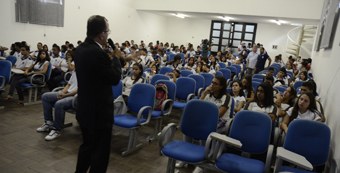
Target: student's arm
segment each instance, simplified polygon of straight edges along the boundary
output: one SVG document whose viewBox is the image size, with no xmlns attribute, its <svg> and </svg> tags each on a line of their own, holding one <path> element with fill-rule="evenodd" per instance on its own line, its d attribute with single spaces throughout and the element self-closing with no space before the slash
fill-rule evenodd
<svg viewBox="0 0 340 173">
<path fill-rule="evenodd" d="M 285 114 L 283 119 L 280 125 L 280 127 L 286 134 L 288 130 L 289 119 L 290 117 L 289 118 L 288 114 Z"/>
<path fill-rule="evenodd" d="M 246 98 L 247 103 L 248 102 L 250 102 L 254 101 L 255 95 L 253 91 L 251 91 L 251 94 L 249 98 Z"/>
<path fill-rule="evenodd" d="M 42 70 L 34 72 L 36 74 L 46 74 L 48 70 L 49 62 L 45 63 L 44 62 L 43 69 Z"/>
<path fill-rule="evenodd" d="M 272 58 L 271 60 L 270 56 L 268 56 L 268 60 L 269 62 L 267 68 L 269 68 L 272 62 Z"/>
<path fill-rule="evenodd" d="M 239 103 L 235 109 L 234 110 L 235 113 L 239 112 L 243 107 L 245 105 L 245 101 L 243 101 L 239 102 Z"/>
</svg>

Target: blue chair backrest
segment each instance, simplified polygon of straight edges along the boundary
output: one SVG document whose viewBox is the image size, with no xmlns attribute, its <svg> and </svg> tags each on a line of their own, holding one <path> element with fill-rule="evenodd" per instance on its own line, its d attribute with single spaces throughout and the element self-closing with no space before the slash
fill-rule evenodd
<svg viewBox="0 0 340 173">
<path fill-rule="evenodd" d="M 209 73 L 200 73 L 200 75 L 204 77 L 205 81 L 204 88 L 209 87 L 207 86 L 211 85 L 212 81 L 214 77 L 215 76 Z"/>
<path fill-rule="evenodd" d="M 223 76 L 223 73 L 221 71 L 217 71 L 215 74 L 215 76 Z"/>
<path fill-rule="evenodd" d="M 12 64 L 12 66 L 14 66 L 17 60 L 18 59 L 14 56 L 10 55 L 11 56 L 7 56 L 6 59 L 7 60 L 11 62 Z"/>
<path fill-rule="evenodd" d="M 150 83 L 151 85 L 155 85 L 156 81 L 161 80 L 170 80 L 170 77 L 163 74 L 155 74 L 151 79 Z"/>
<path fill-rule="evenodd" d="M 204 77 L 200 75 L 193 74 L 191 75 L 187 76 L 195 80 L 196 84 L 195 94 L 197 95 L 198 93 L 199 88 L 204 88 L 205 82 L 205 81 Z"/>
<path fill-rule="evenodd" d="M 180 55 L 182 61 L 186 60 L 185 59 L 185 54 L 183 53 L 178 54 Z"/>
<path fill-rule="evenodd" d="M 6 60 L 0 60 L 0 76 L 4 76 L 6 80 L 5 84 L 6 82 L 7 84 L 10 80 L 11 74 L 12 63 L 10 61 Z"/>
<path fill-rule="evenodd" d="M 223 75 L 223 76 L 226 80 L 231 79 L 231 72 L 228 68 L 226 69 L 222 69 L 218 70 L 221 71 Z"/>
<path fill-rule="evenodd" d="M 294 73 L 290 71 L 287 71 L 287 75 L 292 79 L 294 77 Z"/>
<path fill-rule="evenodd" d="M 195 99 L 188 102 L 184 110 L 180 127 L 184 135 L 185 135 L 198 140 L 206 140 L 209 134 L 216 131 L 218 119 L 218 107 L 214 104 L 210 102 Z"/>
<path fill-rule="evenodd" d="M 299 89 L 297 88 L 300 88 L 304 82 L 305 81 L 296 81 L 293 86 L 296 91 Z"/>
<path fill-rule="evenodd" d="M 168 91 L 168 99 L 170 99 L 175 100 L 176 92 L 176 84 L 174 82 L 167 80 L 158 80 L 157 79 L 156 84 L 160 83 L 164 83 L 167 87 Z"/>
<path fill-rule="evenodd" d="M 230 73 L 238 74 L 237 71 L 236 67 L 232 66 L 230 66 L 226 68 L 228 69 L 232 72 Z"/>
<path fill-rule="evenodd" d="M 242 73 L 241 72 L 241 66 L 237 64 L 234 64 L 231 66 L 236 68 L 236 74 Z"/>
<path fill-rule="evenodd" d="M 266 152 L 270 141 L 272 125 L 272 122 L 270 118 L 267 114 L 245 110 L 243 110 L 236 114 L 230 129 L 229 136 L 240 141 L 242 144 L 241 150 L 246 152 L 253 153 L 258 153 L 258 154 Z"/>
<path fill-rule="evenodd" d="M 159 70 L 159 74 L 165 74 L 173 71 L 173 69 L 169 67 L 163 67 Z"/>
<path fill-rule="evenodd" d="M 122 95 L 123 87 L 123 86 L 121 79 L 117 85 L 112 85 L 112 89 L 113 99 L 115 99 L 119 96 Z"/>
<path fill-rule="evenodd" d="M 252 87 L 254 91 L 255 92 L 256 92 L 258 87 L 262 82 L 252 81 Z"/>
<path fill-rule="evenodd" d="M 171 53 L 167 56 L 167 62 L 170 62 L 174 60 L 174 58 L 175 54 Z"/>
<path fill-rule="evenodd" d="M 218 62 L 218 63 L 220 67 L 220 69 L 225 68 L 228 66 L 226 64 L 222 62 Z"/>
<path fill-rule="evenodd" d="M 182 77 L 186 77 L 194 73 L 190 70 L 181 70 L 180 72 Z"/>
<path fill-rule="evenodd" d="M 141 83 L 136 83 L 138 84 L 134 84 L 131 90 L 131 92 L 129 96 L 127 105 L 129 110 L 129 111 L 137 113 L 143 106 L 149 106 L 153 107 L 154 106 L 155 96 L 156 90 L 154 86 L 149 84 Z"/>
<path fill-rule="evenodd" d="M 257 78 L 252 78 L 253 83 L 255 80 L 255 82 L 259 82 L 262 83 L 263 81 L 263 79 Z"/>
<path fill-rule="evenodd" d="M 195 93 L 196 85 L 196 83 L 194 79 L 187 77 L 180 77 L 182 78 L 178 78 L 176 82 L 176 98 L 183 100 L 186 100 L 188 95 L 192 93 Z"/>
<path fill-rule="evenodd" d="M 275 89 L 281 94 L 285 93 L 283 92 L 289 87 L 287 86 L 275 86 L 274 89 Z"/>
<path fill-rule="evenodd" d="M 255 74 L 251 77 L 254 79 L 255 78 L 262 79 L 263 80 L 265 76 L 261 74 Z"/>
<path fill-rule="evenodd" d="M 311 164 L 315 166 L 322 165 L 327 161 L 329 152 L 331 132 L 328 126 L 320 122 L 313 121 L 309 120 L 303 120 L 299 119 L 291 122 L 288 127 L 288 131 L 285 138 L 285 142 L 283 146 L 284 148 L 301 155 L 305 157 Z"/>
</svg>

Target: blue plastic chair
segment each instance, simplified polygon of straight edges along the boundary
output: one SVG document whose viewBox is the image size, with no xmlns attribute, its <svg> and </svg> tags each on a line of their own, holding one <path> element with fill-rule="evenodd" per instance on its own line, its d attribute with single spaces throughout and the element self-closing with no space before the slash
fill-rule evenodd
<svg viewBox="0 0 340 173">
<path fill-rule="evenodd" d="M 215 74 L 215 76 L 223 76 L 223 73 L 221 71 L 217 71 Z"/>
<path fill-rule="evenodd" d="M 211 137 L 221 142 L 220 145 L 222 146 L 224 145 L 237 147 L 242 153 L 255 154 L 266 154 L 267 152 L 267 157 L 265 163 L 259 160 L 231 153 L 224 153 L 219 156 L 217 155 L 216 163 L 216 167 L 221 171 L 225 172 L 254 173 L 258 173 L 269 172 L 273 148 L 273 146 L 269 144 L 271 135 L 272 122 L 268 115 L 263 113 L 243 110 L 236 114 L 230 129 L 229 133 L 229 137 L 224 136 L 219 139 Z M 232 138 L 233 140 L 229 139 Z"/>
<path fill-rule="evenodd" d="M 209 73 L 200 73 L 200 75 L 204 77 L 205 80 L 204 89 L 210 85 L 211 85 L 212 81 L 214 77 L 215 76 Z"/>
<path fill-rule="evenodd" d="M 167 56 L 167 62 L 170 62 L 174 60 L 174 58 L 175 54 L 171 53 Z"/>
<path fill-rule="evenodd" d="M 167 80 L 157 80 L 155 84 L 162 83 L 166 85 L 168 90 L 168 95 L 167 93 L 168 98 L 162 102 L 162 108 L 159 110 L 153 110 L 151 114 L 151 118 L 156 121 L 153 136 L 148 140 L 155 140 L 153 139 L 157 138 L 157 134 L 161 131 L 162 121 L 161 121 L 164 116 L 167 116 L 171 114 L 173 105 L 175 99 L 176 91 L 176 85 L 174 82 Z"/>
<path fill-rule="evenodd" d="M 226 69 L 221 69 L 218 71 L 222 72 L 223 76 L 227 81 L 230 80 L 231 80 L 231 78 L 232 74 L 230 73 L 232 73 L 228 68 Z"/>
<path fill-rule="evenodd" d="M 252 87 L 254 91 L 255 92 L 256 92 L 258 87 L 262 82 L 252 81 Z"/>
<path fill-rule="evenodd" d="M 263 80 L 265 76 L 266 75 L 259 74 L 255 74 L 251 77 L 254 79 L 254 78 L 261 79 L 263 82 Z"/>
<path fill-rule="evenodd" d="M 298 91 L 300 87 L 301 87 L 304 82 L 305 81 L 296 81 L 293 86 L 296 91 Z"/>
<path fill-rule="evenodd" d="M 176 128 L 176 124 L 172 123 L 167 126 L 163 129 L 161 133 L 159 142 L 161 149 L 161 153 L 169 158 L 167 166 L 167 173 L 173 173 L 175 169 L 175 164 L 176 160 L 177 160 L 192 164 L 199 164 L 203 163 L 206 159 L 206 155 L 205 151 L 210 148 L 198 143 L 203 143 L 206 141 L 209 134 L 216 131 L 218 119 L 218 107 L 213 103 L 200 100 L 191 100 L 186 106 L 182 116 L 182 120 L 180 124 L 180 128 L 186 140 L 185 141 L 179 140 L 172 140 L 173 135 L 174 136 Z M 198 141 L 200 142 L 193 143 L 192 140 Z"/>
<path fill-rule="evenodd" d="M 11 62 L 12 64 L 12 66 L 14 66 L 17 60 L 17 58 L 15 56 L 11 55 L 9 56 L 7 56 L 6 59 L 7 60 Z"/>
<path fill-rule="evenodd" d="M 169 67 L 162 67 L 161 69 L 160 67 L 159 74 L 165 74 L 173 71 L 173 69 Z"/>
<path fill-rule="evenodd" d="M 193 74 L 191 75 L 187 76 L 195 80 L 196 84 L 196 86 L 195 95 L 199 98 L 204 89 L 205 81 L 204 77 L 200 75 Z"/>
<path fill-rule="evenodd" d="M 193 99 L 195 95 L 196 85 L 196 83 L 194 79 L 187 77 L 181 77 L 180 79 L 179 77 L 176 83 L 176 99 L 174 102 L 173 107 L 179 109 L 184 109 L 184 108 L 189 100 Z"/>
<path fill-rule="evenodd" d="M 112 85 L 112 89 L 113 97 L 114 100 L 121 95 L 122 95 L 123 87 L 123 86 L 121 79 L 117 85 Z"/>
<path fill-rule="evenodd" d="M 11 77 L 11 73 L 12 63 L 10 61 L 6 60 L 0 60 L 0 92 L 4 90 L 5 89 L 5 85 L 9 83 Z"/>
<path fill-rule="evenodd" d="M 283 86 L 285 85 L 281 86 L 275 86 L 274 89 L 276 90 L 281 94 L 285 93 L 283 92 L 289 87 L 287 86 Z"/>
<path fill-rule="evenodd" d="M 170 80 L 170 77 L 163 74 L 155 74 L 151 79 L 150 83 L 151 85 L 155 85 L 158 80 Z"/>
<path fill-rule="evenodd" d="M 142 144 L 141 143 L 137 144 L 137 129 L 142 126 L 148 124 L 151 118 L 151 115 L 154 104 L 155 96 L 155 87 L 149 84 L 139 83 L 132 86 L 131 92 L 129 96 L 127 106 L 130 113 L 115 115 L 114 118 L 114 125 L 124 128 L 129 130 L 129 140 L 128 145 L 126 151 L 122 152 L 122 156 L 125 156 L 141 148 Z"/>
<path fill-rule="evenodd" d="M 181 73 L 181 77 L 188 77 L 188 76 L 193 74 L 194 73 L 190 70 L 181 70 L 180 73 Z"/>
<path fill-rule="evenodd" d="M 218 62 L 218 63 L 220 67 L 220 69 L 225 68 L 228 66 L 226 64 L 222 62 Z"/>
<path fill-rule="evenodd" d="M 51 63 L 49 63 L 47 73 L 43 75 L 41 74 L 34 74 L 31 78 L 38 77 L 42 76 L 43 80 L 43 83 L 41 84 L 34 84 L 33 81 L 27 82 L 25 82 L 19 85 L 23 89 L 28 89 L 29 93 L 28 100 L 28 104 L 33 104 L 38 103 L 37 101 L 38 95 L 37 97 L 38 92 L 38 88 L 41 88 L 46 86 L 46 83 L 50 78 L 52 71 L 52 67 Z M 34 89 L 34 96 L 32 99 L 32 95 Z"/>
<path fill-rule="evenodd" d="M 283 147 L 278 147 L 274 172 L 284 172 L 305 173 L 311 171 L 315 171 L 315 167 L 321 166 L 325 164 L 328 158 L 330 147 L 331 132 L 329 127 L 323 123 L 309 120 L 303 120 L 299 119 L 291 122 L 288 127 L 288 131 L 286 135 L 285 140 Z M 300 168 L 287 167 L 289 166 L 281 166 L 282 161 L 286 161 L 295 165 L 299 167 Z M 298 169 L 303 168 L 306 170 Z"/>
</svg>

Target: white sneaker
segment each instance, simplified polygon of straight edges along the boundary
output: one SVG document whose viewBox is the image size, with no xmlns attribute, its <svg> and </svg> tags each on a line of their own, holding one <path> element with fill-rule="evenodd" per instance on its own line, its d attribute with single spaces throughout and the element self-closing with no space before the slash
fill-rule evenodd
<svg viewBox="0 0 340 173">
<path fill-rule="evenodd" d="M 203 169 L 197 166 L 196 166 L 193 172 L 191 173 L 203 173 Z"/>
<path fill-rule="evenodd" d="M 51 130 L 51 131 L 45 138 L 45 140 L 49 141 L 53 140 L 61 135 L 60 131 L 55 130 Z"/>
<path fill-rule="evenodd" d="M 177 168 L 187 167 L 187 164 L 185 162 L 181 161 L 177 161 L 175 165 L 176 169 Z"/>
<path fill-rule="evenodd" d="M 45 123 L 43 125 L 35 130 L 38 132 L 49 132 L 51 130 L 51 126 L 49 124 Z"/>
</svg>

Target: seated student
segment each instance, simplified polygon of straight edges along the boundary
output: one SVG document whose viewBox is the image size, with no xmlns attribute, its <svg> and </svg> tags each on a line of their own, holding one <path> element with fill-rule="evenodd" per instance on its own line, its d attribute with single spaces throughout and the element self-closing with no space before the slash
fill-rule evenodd
<svg viewBox="0 0 340 173">
<path fill-rule="evenodd" d="M 171 61 L 166 63 L 166 66 L 169 67 L 173 68 L 174 69 L 180 70 L 182 67 L 181 61 L 181 57 L 180 54 L 177 54 L 173 57 L 175 58 Z"/>
<path fill-rule="evenodd" d="M 9 99 L 13 98 L 13 96 L 14 88 L 15 88 L 17 92 L 19 97 L 19 101 L 18 104 L 23 104 L 24 100 L 24 95 L 23 91 L 21 87 L 21 84 L 25 82 L 29 82 L 30 81 L 33 74 L 43 74 L 43 75 L 47 73 L 49 64 L 49 59 L 50 61 L 48 54 L 44 51 L 40 51 L 38 55 L 38 57 L 35 63 L 30 66 L 30 67 L 25 69 L 24 74 L 16 75 L 14 75 L 11 81 L 11 83 L 7 99 Z M 22 55 L 26 56 L 26 54 L 25 53 Z M 27 51 L 22 51 L 22 52 L 26 52 Z"/>
<path fill-rule="evenodd" d="M 240 80 L 239 82 L 237 79 L 237 81 L 233 81 L 231 84 L 232 88 L 232 90 L 230 94 L 234 100 L 235 101 L 234 108 L 234 113 L 236 113 L 242 110 L 246 102 L 242 88 L 242 84 Z"/>
<path fill-rule="evenodd" d="M 273 67 L 269 67 L 265 75 L 267 77 L 273 77 L 274 78 L 274 73 L 275 71 Z M 274 80 L 275 80 L 276 79 L 274 79 Z"/>
<path fill-rule="evenodd" d="M 296 97 L 296 90 L 291 86 L 289 86 L 284 92 L 282 95 L 280 93 L 276 94 L 275 99 L 275 101 L 274 101 L 278 109 L 277 114 L 279 117 L 283 117 L 286 113 L 286 111 L 290 108 L 294 106 Z"/>
<path fill-rule="evenodd" d="M 280 126 L 281 129 L 286 133 L 287 133 L 289 123 L 295 119 L 302 119 L 318 121 L 322 121 L 322 117 L 325 117 L 318 111 L 317 110 L 315 98 L 312 93 L 304 93 L 299 96 L 298 100 L 295 104 L 293 108 L 292 106 L 287 112 Z"/>
<path fill-rule="evenodd" d="M 227 128 L 226 124 L 229 119 L 230 121 L 230 117 L 233 113 L 231 111 L 231 103 L 232 103 L 231 99 L 232 99 L 230 95 L 226 93 L 226 86 L 227 88 L 226 80 L 224 77 L 220 76 L 215 76 L 212 81 L 212 84 L 205 89 L 200 98 L 201 100 L 205 100 L 211 102 L 215 104 L 219 107 L 219 120 L 217 130 L 217 132 L 226 134 L 225 133 L 227 132 Z"/>
<path fill-rule="evenodd" d="M 77 80 L 75 71 L 73 71 L 70 79 L 64 89 L 58 92 L 48 92 L 43 94 L 42 97 L 42 101 L 44 116 L 44 124 L 40 127 L 35 130 L 38 132 L 51 132 L 44 139 L 48 141 L 53 140 L 61 135 L 61 131 L 63 127 L 64 123 L 65 115 L 65 110 L 72 108 L 73 99 L 77 93 Z M 53 120 L 52 110 L 54 106 L 54 118 Z"/>
<path fill-rule="evenodd" d="M 259 112 L 266 113 L 269 115 L 273 122 L 276 120 L 276 115 L 277 109 L 274 103 L 273 96 L 273 88 L 267 83 L 265 82 L 261 84 L 257 88 L 255 96 L 255 101 L 251 102 L 247 104 L 246 105 L 244 109 L 247 110 Z"/>
<path fill-rule="evenodd" d="M 202 67 L 202 71 L 200 72 L 209 73 L 215 75 L 216 71 L 215 70 L 211 70 L 210 66 L 207 64 L 203 63 Z"/>
<path fill-rule="evenodd" d="M 251 75 L 247 75 L 242 79 L 241 83 L 242 81 L 242 87 L 246 100 L 246 102 L 252 102 L 254 100 L 255 96 L 252 85 L 252 77 Z"/>
<path fill-rule="evenodd" d="M 195 71 L 196 74 L 201 74 L 199 73 L 203 72 L 203 62 L 196 62 L 196 66 Z"/>
<path fill-rule="evenodd" d="M 190 70 L 194 72 L 195 72 L 196 67 L 195 62 L 195 58 L 194 57 L 190 57 L 188 60 L 188 64 L 187 62 L 184 66 L 185 69 Z"/>
<path fill-rule="evenodd" d="M 295 82 L 300 81 L 304 81 L 304 82 L 308 81 L 308 78 L 307 71 L 302 71 L 298 74 L 300 75 L 295 79 Z"/>
<path fill-rule="evenodd" d="M 158 73 L 158 66 L 157 68 L 156 64 L 154 64 L 150 67 L 150 71 L 146 71 L 145 73 L 146 77 L 146 81 L 149 83 L 154 75 Z"/>
<path fill-rule="evenodd" d="M 212 70 L 214 75 L 216 72 L 216 71 L 220 70 L 220 67 L 218 63 L 217 62 L 216 58 L 212 55 L 211 54 L 209 59 L 210 61 L 209 63 L 210 69 L 211 72 Z"/>
<path fill-rule="evenodd" d="M 307 81 L 309 82 L 304 82 L 301 87 L 300 89 L 300 93 L 301 95 L 307 93 L 312 93 L 312 94 L 314 97 L 314 99 L 316 103 L 316 107 L 319 112 L 321 112 L 321 121 L 324 122 L 325 122 L 326 119 L 324 115 L 323 114 L 323 107 L 320 101 L 320 97 L 318 95 L 316 91 L 316 85 L 314 81 L 312 80 Z"/>
<path fill-rule="evenodd" d="M 176 83 L 177 79 L 179 78 L 181 73 L 180 72 L 179 70 L 175 69 L 171 72 L 166 74 L 168 76 L 169 76 L 171 81 L 175 83 Z"/>
<path fill-rule="evenodd" d="M 278 73 L 276 77 L 276 79 L 274 83 L 274 86 L 277 86 L 288 85 L 288 80 L 286 72 L 286 70 L 283 66 Z"/>
<path fill-rule="evenodd" d="M 131 75 L 124 78 L 122 82 L 123 84 L 123 94 L 124 99 L 127 99 L 127 98 L 130 94 L 132 88 L 134 84 L 139 83 L 144 83 L 144 78 L 142 77 L 143 73 L 143 67 L 142 65 L 137 63 L 138 64 L 134 64 L 132 68 L 133 68 L 132 73 Z M 124 100 L 126 101 L 128 100 Z M 126 103 L 128 102 L 124 102 Z"/>
</svg>

